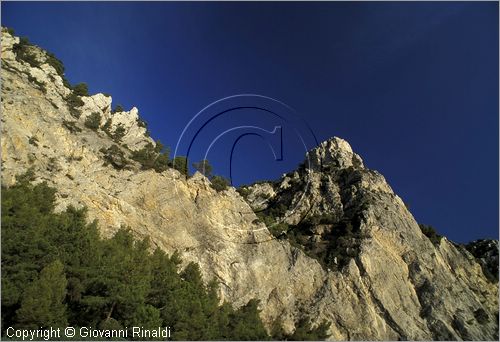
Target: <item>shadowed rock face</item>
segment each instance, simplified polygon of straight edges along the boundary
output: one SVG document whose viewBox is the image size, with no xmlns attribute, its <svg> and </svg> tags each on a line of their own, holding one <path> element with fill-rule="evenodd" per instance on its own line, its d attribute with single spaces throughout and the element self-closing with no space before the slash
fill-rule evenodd
<svg viewBox="0 0 500 342">
<path fill-rule="evenodd" d="M 19 40 L 2 30 L 2 181 L 4 185 L 14 184 L 15 176 L 33 168 L 37 182 L 45 181 L 58 190 L 57 201 L 59 210 L 71 205 L 88 207 L 90 219 L 98 219 L 103 236 L 109 236 L 123 225 L 130 226 L 138 237 L 150 236 L 153 243 L 168 252 L 180 251 L 185 261 L 199 262 L 205 279 L 218 279 L 221 297 L 239 306 L 254 298 L 260 299 L 263 319 L 268 326 L 279 317 L 288 331 L 293 331 L 295 322 L 305 314 L 315 324 L 325 319 L 331 322 L 331 339 L 498 339 L 498 283 L 485 276 L 481 262 L 468 251 L 444 238 L 435 246 L 423 235 L 411 214 L 379 173 L 366 168 L 345 140 L 333 137 L 308 153 L 304 166 L 273 183 L 263 183 L 248 187 L 246 200 L 233 188 L 217 193 L 206 178 L 198 173 L 187 179 L 171 168 L 161 173 L 141 170 L 138 164 L 130 160 L 119 170 L 107 161 L 103 150 L 115 144 L 128 160 L 131 151 L 153 142 L 138 121 L 136 109 L 111 115 L 111 98 L 100 94 L 82 98 L 81 117 L 73 117 L 66 101 L 69 92 L 54 68 L 43 62 L 45 52 L 36 49 L 42 64 L 37 68 L 18 60 L 11 48 Z M 276 239 L 258 219 L 251 207 L 265 212 L 281 204 L 278 219 L 293 227 L 307 228 L 298 244 L 291 245 L 287 236 Z M 112 129 L 121 124 L 127 132 L 119 145 L 101 130 L 94 131 L 85 127 L 85 118 L 95 112 L 101 115 L 103 123 L 110 119 Z M 349 223 L 355 240 L 338 241 Z M 325 247 L 330 254 L 320 254 Z"/>
<path fill-rule="evenodd" d="M 482 240 L 476 240 L 464 246 L 477 260 L 481 265 L 485 274 L 494 282 L 498 282 L 499 274 L 499 253 L 498 240 L 480 239 Z"/>
</svg>

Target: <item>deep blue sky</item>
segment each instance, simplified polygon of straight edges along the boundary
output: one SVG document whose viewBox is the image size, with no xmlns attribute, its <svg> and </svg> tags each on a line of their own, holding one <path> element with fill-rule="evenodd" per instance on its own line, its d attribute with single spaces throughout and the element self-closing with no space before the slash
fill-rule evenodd
<svg viewBox="0 0 500 342">
<path fill-rule="evenodd" d="M 184 127 L 199 110 L 219 98 L 240 93 L 256 93 L 279 99 L 294 108 L 308 123 L 320 142 L 334 135 L 345 138 L 362 157 L 368 167 L 380 171 L 411 209 L 418 222 L 430 224 L 453 240 L 461 242 L 483 237 L 498 238 L 498 184 L 499 70 L 498 2 L 392 3 L 60 3 L 22 3 L 2 2 L 2 24 L 14 28 L 17 34 L 28 36 L 30 40 L 56 54 L 65 63 L 67 77 L 72 83 L 87 82 L 92 93 L 107 92 L 127 108 L 136 106 L 149 124 L 153 137 L 174 148 Z M 276 162 L 265 143 L 257 136 L 247 136 L 238 142 L 233 163 L 233 183 L 240 184 L 262 179 L 274 179 L 295 167 L 304 157 L 304 151 L 294 144 L 286 124 L 283 128 L 284 142 L 284 161 Z M 207 145 L 224 127 L 253 124 L 270 129 L 278 123 L 251 109 L 225 119 L 205 131 L 200 143 Z M 209 154 L 217 173 L 228 175 L 228 139 Z"/>
</svg>

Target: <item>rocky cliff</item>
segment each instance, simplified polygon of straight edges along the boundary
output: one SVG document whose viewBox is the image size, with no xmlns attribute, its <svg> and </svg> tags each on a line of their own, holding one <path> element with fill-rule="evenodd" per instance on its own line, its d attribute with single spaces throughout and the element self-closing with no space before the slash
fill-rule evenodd
<svg viewBox="0 0 500 342">
<path fill-rule="evenodd" d="M 424 235 L 412 215 L 380 174 L 365 167 L 346 141 L 334 137 L 308 153 L 304 165 L 276 182 L 261 183 L 237 190 L 233 188 L 218 192 L 210 187 L 210 181 L 198 173 L 188 179 L 172 168 L 161 172 L 142 170 L 139 164 L 129 158 L 132 152 L 154 142 L 147 134 L 136 109 L 112 113 L 110 95 L 79 96 L 69 88 L 52 56 L 38 47 L 19 48 L 19 39 L 2 30 L 2 91 L 1 95 L 2 123 L 2 185 L 13 184 L 17 175 L 32 169 L 38 182 L 45 181 L 58 190 L 57 201 L 59 210 L 71 205 L 88 207 L 90 219 L 98 219 L 103 236 L 109 236 L 121 226 L 129 226 L 138 237 L 150 236 L 153 243 L 168 252 L 179 251 L 186 262 L 194 261 L 200 264 L 205 279 L 218 279 L 221 296 L 238 307 L 252 298 L 260 299 L 263 320 L 269 326 L 279 318 L 286 330 L 293 331 L 295 322 L 307 316 L 315 325 L 325 319 L 331 322 L 331 339 L 481 339 L 498 339 L 498 283 L 483 271 L 485 260 L 481 253 L 471 254 L 467 249 L 443 238 L 433 242 Z M 84 123 L 93 113 L 98 113 L 98 129 L 89 128 Z"/>
</svg>

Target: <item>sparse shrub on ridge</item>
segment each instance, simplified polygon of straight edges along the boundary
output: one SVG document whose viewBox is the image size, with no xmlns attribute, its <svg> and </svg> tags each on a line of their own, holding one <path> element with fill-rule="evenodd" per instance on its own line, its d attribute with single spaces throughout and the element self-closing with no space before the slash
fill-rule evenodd
<svg viewBox="0 0 500 342">
<path fill-rule="evenodd" d="M 122 123 L 118 124 L 114 131 L 111 134 L 111 136 L 115 142 L 119 143 L 126 133 L 126 130 Z"/>
<path fill-rule="evenodd" d="M 28 63 L 31 67 L 41 67 L 42 62 L 37 59 L 32 50 L 33 46 L 29 41 L 28 37 L 21 37 L 19 42 L 13 46 L 13 51 L 16 55 L 16 61 L 24 61 Z M 71 87 L 64 74 L 65 70 L 63 63 L 52 53 L 44 50 L 45 56 L 45 62 L 54 68 L 56 72 L 62 79 L 65 86 L 71 89 Z"/>
<path fill-rule="evenodd" d="M 212 174 L 212 167 L 209 162 L 208 160 L 204 159 L 199 162 L 196 162 L 191 165 L 195 168 L 195 169 L 206 177 L 209 178 L 211 178 Z"/>
<path fill-rule="evenodd" d="M 189 175 L 188 166 L 188 162 L 187 157 L 183 156 L 176 156 L 172 161 L 172 167 L 177 170 L 182 174 L 187 177 Z"/>
<path fill-rule="evenodd" d="M 89 96 L 87 84 L 82 82 L 77 84 L 72 87 L 73 93 L 78 96 Z"/>
<path fill-rule="evenodd" d="M 82 129 L 77 126 L 76 127 L 76 122 L 72 121 L 63 120 L 62 125 L 72 133 L 77 133 L 82 131 Z"/>
<path fill-rule="evenodd" d="M 81 117 L 81 111 L 77 108 L 84 105 L 83 101 L 79 96 L 72 92 L 67 96 L 66 101 L 71 115 L 77 118 Z"/>
<path fill-rule="evenodd" d="M 302 221 L 295 225 L 289 225 L 279 219 L 284 217 L 287 210 L 285 203 L 271 203 L 271 205 L 263 211 L 256 213 L 258 220 L 266 225 L 273 236 L 279 239 L 287 239 L 294 246 L 301 249 L 310 257 L 317 259 L 324 268 L 339 269 L 347 265 L 350 260 L 359 254 L 362 240 L 369 237 L 360 229 L 361 218 L 356 216 L 352 218 L 345 218 L 339 222 L 334 215 L 328 213 L 306 217 Z M 316 233 L 318 226 L 324 226 L 320 234 Z M 319 240 L 312 240 L 313 235 Z"/>
<path fill-rule="evenodd" d="M 149 143 L 141 149 L 139 150 L 132 151 L 131 155 L 131 159 L 132 159 L 140 163 L 142 167 L 142 169 L 147 170 L 153 168 L 155 160 L 156 160 L 157 154 L 154 149 L 154 146 L 150 143 Z"/>
<path fill-rule="evenodd" d="M 239 194 L 245 199 L 247 199 L 247 198 L 251 193 L 250 189 L 249 189 L 245 187 L 240 187 L 236 189 Z"/>
<path fill-rule="evenodd" d="M 112 137 L 111 130 L 112 119 L 108 118 L 105 123 L 102 127 L 102 130 L 110 137 Z"/>
<path fill-rule="evenodd" d="M 225 191 L 230 184 L 230 180 L 222 176 L 216 175 L 212 175 L 212 167 L 209 161 L 205 159 L 201 160 L 201 161 L 193 163 L 192 165 L 195 169 L 206 177 L 210 180 L 211 184 L 209 185 L 218 192 Z"/>
<path fill-rule="evenodd" d="M 211 184 L 212 185 L 210 186 L 218 192 L 228 189 L 227 188 L 230 184 L 229 180 L 221 176 L 216 176 L 218 175 L 214 176 L 210 179 Z"/>
<path fill-rule="evenodd" d="M 117 113 L 118 112 L 123 112 L 124 110 L 123 106 L 119 104 L 117 105 L 116 105 L 114 109 L 110 112 L 113 114 Z"/>
<path fill-rule="evenodd" d="M 91 129 L 95 131 L 100 127 L 101 121 L 101 117 L 100 113 L 96 112 L 94 112 L 88 116 L 85 120 L 84 124 L 86 127 Z"/>
<path fill-rule="evenodd" d="M 16 60 L 19 62 L 23 61 L 28 63 L 32 67 L 40 67 L 40 63 L 37 59 L 32 50 L 32 46 L 29 41 L 28 37 L 20 37 L 19 43 L 13 45 L 12 49 L 16 56 Z"/>
<path fill-rule="evenodd" d="M 37 78 L 34 77 L 30 75 L 28 75 L 28 81 L 29 81 L 37 85 L 43 92 L 43 93 L 47 93 L 47 91 L 46 87 L 44 83 L 38 81 Z"/>
<path fill-rule="evenodd" d="M 317 341 L 324 340 L 329 337 L 328 330 L 331 324 L 324 319 L 317 327 L 313 328 L 306 317 L 301 317 L 295 325 L 295 330 L 293 334 L 284 336 L 284 340 L 293 341 L 303 341 L 308 340 Z"/>
<path fill-rule="evenodd" d="M 147 128 L 147 124 L 142 118 L 138 117 L 137 121 L 137 125 L 140 127 L 148 129 Z"/>
<path fill-rule="evenodd" d="M 162 172 L 168 169 L 169 167 L 170 160 L 169 159 L 169 152 L 165 152 L 159 154 L 155 161 L 154 167 L 155 171 L 160 172 Z"/>
<path fill-rule="evenodd" d="M 13 28 L 9 27 L 5 27 L 5 30 L 12 36 L 16 35 L 15 34 L 15 30 Z"/>
<path fill-rule="evenodd" d="M 117 143 L 120 143 L 122 139 L 126 134 L 126 130 L 124 126 L 120 122 L 117 126 L 113 131 L 111 130 L 112 126 L 112 120 L 108 118 L 102 127 L 102 130 L 111 138 Z"/>
<path fill-rule="evenodd" d="M 55 57 L 55 55 L 47 51 L 46 50 L 47 58 L 46 62 L 54 68 L 58 74 L 63 80 L 63 84 L 64 82 L 67 87 L 69 84 L 64 75 L 65 69 L 63 64 L 59 59 Z"/>
<path fill-rule="evenodd" d="M 105 165 L 111 164 L 115 169 L 120 170 L 124 169 L 128 164 L 129 163 L 123 151 L 116 145 L 112 145 L 106 149 L 104 147 L 100 149 L 100 152 L 103 153 L 105 161 Z"/>
<path fill-rule="evenodd" d="M 141 164 L 143 170 L 153 169 L 158 172 L 164 171 L 168 168 L 169 164 L 169 155 L 170 151 L 168 148 L 163 152 L 164 148 L 160 141 L 156 141 L 156 146 L 153 146 L 153 144 L 149 143 L 144 147 L 140 150 L 132 151 L 131 158 Z"/>
<path fill-rule="evenodd" d="M 81 97 L 82 96 L 89 96 L 88 92 L 88 88 L 86 83 L 80 83 L 70 88 L 73 91 L 68 95 L 66 99 L 68 106 L 71 115 L 77 118 L 81 117 L 81 113 L 78 108 L 85 104 Z"/>
<path fill-rule="evenodd" d="M 430 226 L 431 225 L 419 224 L 419 226 L 422 232 L 433 244 L 438 245 L 443 237 L 437 233 L 437 232 L 434 227 Z"/>
</svg>

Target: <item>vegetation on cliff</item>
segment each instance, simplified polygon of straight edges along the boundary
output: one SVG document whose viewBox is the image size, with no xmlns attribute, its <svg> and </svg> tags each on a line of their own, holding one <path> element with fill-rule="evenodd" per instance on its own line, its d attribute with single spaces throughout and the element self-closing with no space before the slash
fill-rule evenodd
<svg viewBox="0 0 500 342">
<path fill-rule="evenodd" d="M 442 238 L 442 236 L 438 234 L 435 228 L 429 225 L 423 224 L 419 224 L 419 226 L 422 232 L 433 244 L 438 245 L 439 245 L 440 242 Z"/>
<path fill-rule="evenodd" d="M 258 301 L 252 300 L 236 311 L 229 303 L 220 304 L 215 281 L 204 285 L 198 265 L 191 263 L 180 270 L 181 260 L 177 254 L 169 256 L 158 248 L 153 251 L 148 239 L 136 240 L 128 229 L 121 229 L 110 239 L 99 238 L 97 222 L 86 224 L 86 210 L 69 207 L 61 213 L 54 213 L 56 191 L 43 183 L 34 186 L 29 183 L 30 175 L 26 174 L 12 187 L 2 189 L 2 335 L 7 327 L 32 328 L 64 327 L 68 325 L 79 327 L 98 327 L 102 329 L 126 329 L 135 326 L 154 328 L 161 326 L 171 326 L 172 338 L 180 340 L 264 340 L 270 338 L 259 317 Z M 313 330 L 306 320 L 297 325 L 297 335 L 287 336 L 279 329 L 275 332 L 278 336 L 288 338 L 325 338 L 328 327 L 325 323 Z"/>
</svg>

